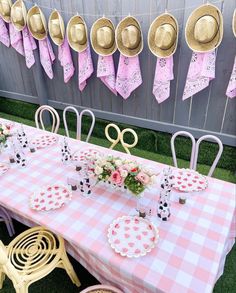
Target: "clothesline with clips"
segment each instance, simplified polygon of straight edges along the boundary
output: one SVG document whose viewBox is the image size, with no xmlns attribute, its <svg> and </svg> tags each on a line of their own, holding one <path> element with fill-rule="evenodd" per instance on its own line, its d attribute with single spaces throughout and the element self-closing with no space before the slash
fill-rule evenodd
<svg viewBox="0 0 236 293">
<path fill-rule="evenodd" d="M 24 2 L 36 5 L 42 8 L 49 10 L 56 10 L 65 14 L 71 15 L 75 15 L 78 14 L 82 16 L 91 17 L 118 17 L 122 18 L 128 16 L 126 15 L 131 15 L 136 17 L 139 16 L 146 16 L 155 15 L 162 12 L 162 11 L 159 10 L 154 12 L 146 13 L 135 14 L 131 13 L 121 14 L 109 14 L 104 14 L 104 12 L 99 14 L 81 13 L 76 12 L 78 11 L 68 11 L 60 9 L 55 9 L 51 7 L 42 5 L 38 5 L 37 3 L 27 0 L 24 1 Z M 200 5 L 193 5 L 191 6 L 184 7 L 173 9 L 165 9 L 165 12 L 172 12 L 190 9 L 194 9 Z M 207 2 L 205 3 L 214 4 L 220 3 L 226 1 L 224 0 L 218 0 L 216 1 L 211 1 L 213 2 L 205 1 Z M 204 1 L 203 0 L 203 4 L 206 2 Z"/>
</svg>

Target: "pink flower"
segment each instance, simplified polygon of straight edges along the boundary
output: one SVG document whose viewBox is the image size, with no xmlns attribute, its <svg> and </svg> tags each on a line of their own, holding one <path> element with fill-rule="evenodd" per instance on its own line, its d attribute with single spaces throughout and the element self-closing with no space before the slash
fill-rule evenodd
<svg viewBox="0 0 236 293">
<path fill-rule="evenodd" d="M 150 181 L 150 177 L 146 174 L 142 172 L 139 172 L 136 176 L 135 178 L 144 185 L 147 185 Z"/>
<path fill-rule="evenodd" d="M 119 184 L 117 185 L 123 184 L 124 180 L 121 175 L 119 171 L 116 171 L 112 172 L 112 173 L 110 177 L 110 181 L 115 184 Z"/>
</svg>

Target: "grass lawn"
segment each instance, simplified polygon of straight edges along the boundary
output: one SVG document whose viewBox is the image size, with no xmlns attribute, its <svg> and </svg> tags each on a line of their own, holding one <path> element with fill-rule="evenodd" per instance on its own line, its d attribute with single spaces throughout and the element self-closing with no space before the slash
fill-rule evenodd
<svg viewBox="0 0 236 293">
<path fill-rule="evenodd" d="M 46 292 L 54 293 L 77 292 L 86 287 L 98 283 L 98 281 L 94 278 L 79 264 L 71 258 L 70 258 L 77 273 L 81 281 L 82 285 L 79 290 L 72 284 L 64 271 L 60 269 L 54 270 L 50 275 L 30 286 L 29 292 Z M 217 281 L 213 293 L 236 293 L 236 243 L 227 257 L 223 276 Z M 141 157 L 171 165 L 172 165 L 172 158 L 158 153 L 150 152 L 137 148 L 132 149 L 132 154 Z M 220 168 L 215 168 L 214 177 L 231 182 L 236 183 L 236 175 L 231 171 Z M 33 121 L 6 114 L 0 112 L 0 117 L 8 119 L 29 125 L 34 126 L 34 122 Z M 0 238 L 6 245 L 11 240 L 8 235 L 4 224 L 0 223 Z M 109 144 L 105 137 L 92 137 L 90 142 L 101 146 L 108 147 Z M 4 293 L 8 293 L 15 292 L 9 278 L 4 282 L 4 286 L 1 292 Z M 200 164 L 198 166 L 198 171 L 206 175 L 210 166 Z M 14 221 L 17 234 L 26 229 L 26 227 L 18 222 Z M 189 163 L 183 160 L 178 160 L 179 167 L 188 167 Z M 59 133 L 64 135 L 64 129 L 60 129 Z M 75 136 L 75 132 L 71 132 L 71 136 Z M 116 150 L 122 150 L 119 146 Z M 181 293 L 180 291 L 175 293 Z"/>
</svg>

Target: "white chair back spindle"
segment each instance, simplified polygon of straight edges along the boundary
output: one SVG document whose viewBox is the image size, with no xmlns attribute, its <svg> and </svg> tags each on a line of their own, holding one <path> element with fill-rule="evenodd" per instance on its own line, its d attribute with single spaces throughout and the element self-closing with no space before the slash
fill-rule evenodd
<svg viewBox="0 0 236 293">
<path fill-rule="evenodd" d="M 197 142 L 196 144 L 194 160 L 193 169 L 196 170 L 197 166 L 198 156 L 200 143 L 205 140 L 209 140 L 209 139 L 214 141 L 219 144 L 219 149 L 214 161 L 209 171 L 208 176 L 210 176 L 211 177 L 221 156 L 223 151 L 223 145 L 221 141 L 218 137 L 211 135 L 205 135 L 201 137 L 200 137 Z"/>
<path fill-rule="evenodd" d="M 195 151 L 195 147 L 196 143 L 194 138 L 192 134 L 188 132 L 184 131 L 179 131 L 174 134 L 171 139 L 171 147 L 173 162 L 175 167 L 178 168 L 177 160 L 176 156 L 175 147 L 175 138 L 178 136 L 186 136 L 190 138 L 192 142 L 192 147 L 190 161 L 190 169 L 193 169 L 194 159 Z"/>
<path fill-rule="evenodd" d="M 79 114 L 78 110 L 76 108 L 72 106 L 69 106 L 65 108 L 63 112 L 63 120 L 67 137 L 70 137 L 69 134 L 66 118 L 66 112 L 69 110 L 71 110 L 75 112 L 76 114 L 76 124 L 77 128 L 76 133 L 76 138 L 79 140 L 81 140 L 82 124 L 82 120 L 83 116 L 85 113 L 90 115 L 92 119 L 91 125 L 86 139 L 86 142 L 88 142 L 91 136 L 92 132 L 94 128 L 95 122 L 95 117 L 92 111 L 88 109 L 85 109 Z"/>
<path fill-rule="evenodd" d="M 66 112 L 69 110 L 71 110 L 75 112 L 76 116 L 76 123 L 77 127 L 75 128 L 77 128 L 76 133 L 76 139 L 80 139 L 78 138 L 79 136 L 79 118 L 80 116 L 78 111 L 75 107 L 71 106 L 67 106 L 63 111 L 63 121 L 67 137 L 70 137 L 67 123 L 66 118 Z"/>
<path fill-rule="evenodd" d="M 56 133 L 57 133 L 59 128 L 60 122 L 60 118 L 57 111 L 52 107 L 47 105 L 42 105 L 36 110 L 35 115 L 35 123 L 37 128 L 40 129 L 40 124 L 43 130 L 45 130 L 45 127 L 43 121 L 43 113 L 44 111 L 48 111 L 51 114 L 52 118 L 52 127 L 51 132 Z"/>
</svg>

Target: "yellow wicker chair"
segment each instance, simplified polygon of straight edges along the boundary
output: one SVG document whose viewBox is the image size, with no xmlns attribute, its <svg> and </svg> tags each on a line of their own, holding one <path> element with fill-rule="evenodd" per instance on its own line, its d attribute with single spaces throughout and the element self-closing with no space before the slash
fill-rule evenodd
<svg viewBox="0 0 236 293">
<path fill-rule="evenodd" d="M 34 227 L 20 234 L 7 246 L 2 245 L 4 244 L 0 240 L 0 289 L 1 289 L 6 275 L 10 278 L 17 293 L 27 293 L 29 285 L 38 280 L 44 277 L 54 270 L 56 267 L 65 269 L 71 280 L 78 288 L 81 284 L 67 256 L 64 245 L 64 240 L 60 236 L 56 236 L 46 229 L 42 227 Z"/>
<path fill-rule="evenodd" d="M 138 137 L 136 133 L 133 129 L 128 128 L 124 129 L 121 131 L 119 127 L 115 124 L 111 123 L 112 124 L 108 124 L 105 129 L 105 134 L 107 138 L 112 144 L 110 147 L 110 149 L 112 149 L 120 142 L 127 153 L 130 154 L 129 148 L 131 148 L 135 147 L 138 142 Z M 124 138 L 124 134 L 128 132 L 132 134 L 134 138 L 134 142 L 131 144 L 125 143 Z M 109 128 L 111 127 L 115 129 L 117 133 L 117 137 L 116 139 L 112 139 L 109 134 Z"/>
</svg>

